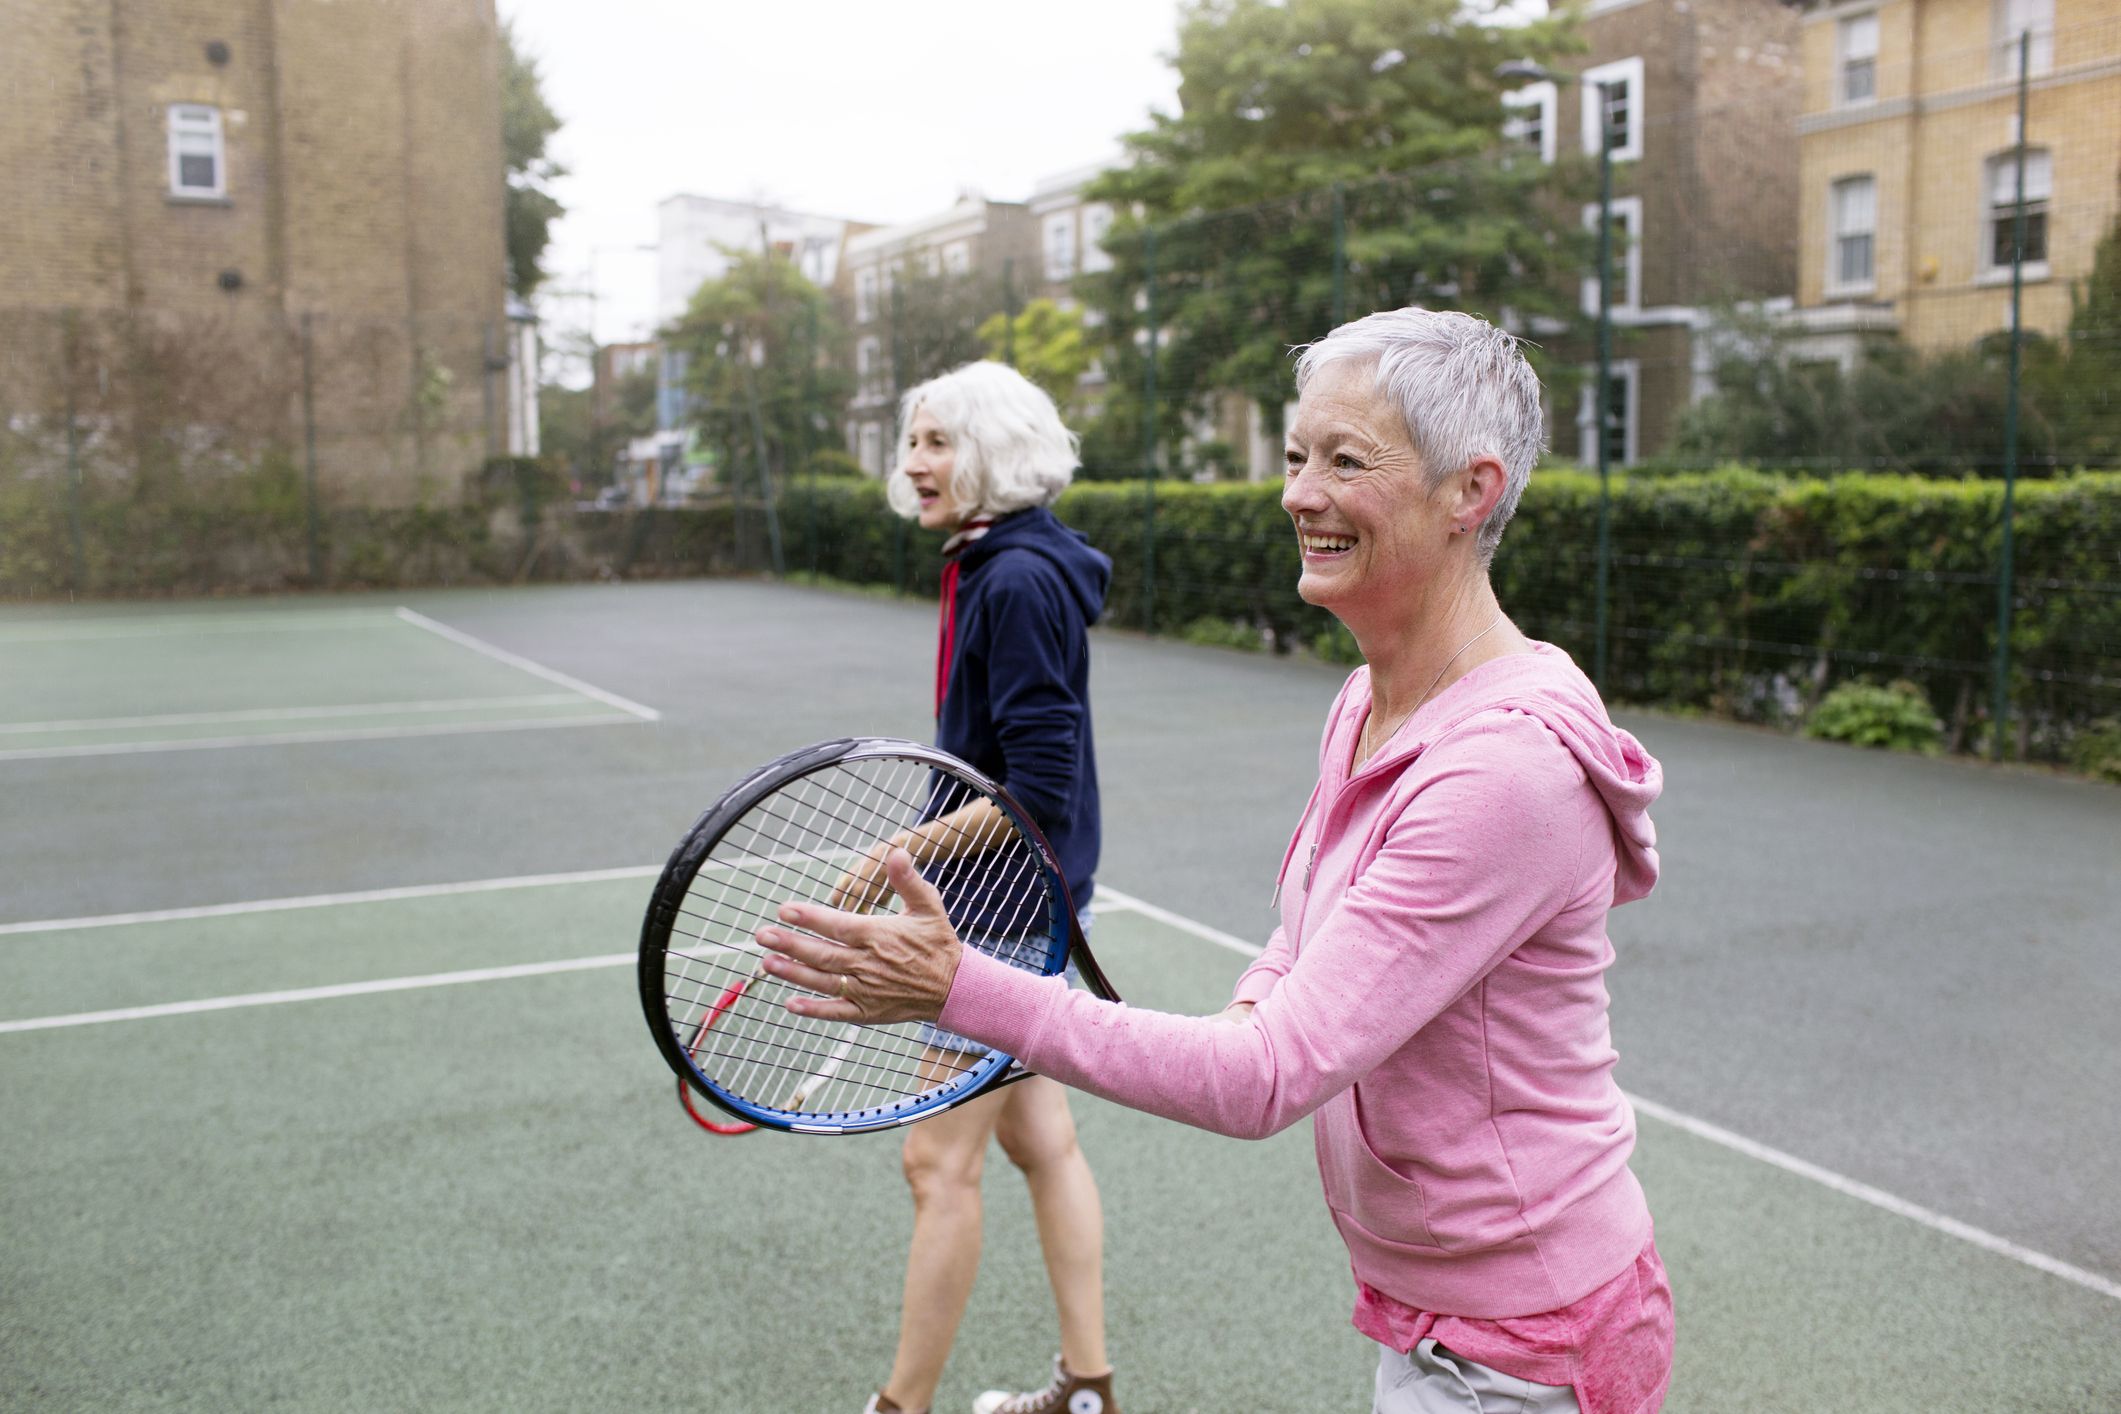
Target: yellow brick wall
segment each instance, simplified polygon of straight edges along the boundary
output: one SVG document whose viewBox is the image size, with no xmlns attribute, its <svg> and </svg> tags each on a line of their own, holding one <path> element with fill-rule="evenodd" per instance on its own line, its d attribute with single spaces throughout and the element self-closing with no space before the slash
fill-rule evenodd
<svg viewBox="0 0 2121 1414">
<path fill-rule="evenodd" d="M 1985 269 L 1986 160 L 2012 150 L 2016 124 L 2016 82 L 1998 76 L 1991 0 L 1893 0 L 1880 8 L 1879 117 L 1835 125 L 1832 82 L 1839 11 L 1817 11 L 1805 23 L 1806 114 L 1815 127 L 1800 138 L 1801 204 L 1799 304 L 1818 305 L 1842 298 L 1827 291 L 1829 189 L 1839 176 L 1870 172 L 1878 182 L 1875 300 L 1893 303 L 1905 339 L 1927 349 L 1958 348 L 2009 325 L 2009 283 Z M 2059 335 L 2070 317 L 2070 284 L 2089 273 L 2094 249 L 2121 209 L 2116 156 L 2121 153 L 2121 16 L 2109 0 L 2057 0 L 2053 67 L 2033 79 L 2028 97 L 2027 142 L 2052 154 L 2054 193 L 2048 216 L 2048 275 L 2025 285 L 2022 310 L 2026 328 Z"/>
</svg>

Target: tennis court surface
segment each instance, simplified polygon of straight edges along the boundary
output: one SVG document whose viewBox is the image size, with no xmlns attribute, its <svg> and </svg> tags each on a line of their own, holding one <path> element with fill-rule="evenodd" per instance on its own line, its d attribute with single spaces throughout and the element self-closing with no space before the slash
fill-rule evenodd
<svg viewBox="0 0 2121 1414">
<path fill-rule="evenodd" d="M 660 857 L 703 805 L 759 759 L 829 734 L 927 734 L 925 606 L 741 582 L 190 605 L 0 608 L 0 1069 L 0 1408 L 856 1410 L 888 1365 L 909 1213 L 892 1138 L 707 1137 L 683 1119 L 639 1013 L 629 963 Z M 2109 1410 L 2121 1407 L 2121 1123 L 2117 1125 L 2121 791 L 1955 763 L 1877 757 L 1696 723 L 1627 719 L 1668 767 L 1665 891 L 1615 918 L 1621 1079 L 1641 1108 L 1638 1159 L 1681 1311 L 1673 1410 Z M 1106 1200 L 1112 1341 L 1130 1411 L 1367 1409 L 1371 1355 L 1347 1324 L 1350 1278 L 1319 1198 L 1307 1127 L 1244 1145 L 1079 1098 L 1076 1112 Z M 1118 989 L 1138 1005 L 1209 1011 L 1265 934 L 1271 874 L 1307 786 L 1333 670 L 1099 633 L 1093 688 L 1109 821 L 1096 949 Z M 997 1153 L 989 1163 L 986 1261 L 937 1409 L 1044 1366 L 1053 1322 L 1023 1187 Z"/>
</svg>

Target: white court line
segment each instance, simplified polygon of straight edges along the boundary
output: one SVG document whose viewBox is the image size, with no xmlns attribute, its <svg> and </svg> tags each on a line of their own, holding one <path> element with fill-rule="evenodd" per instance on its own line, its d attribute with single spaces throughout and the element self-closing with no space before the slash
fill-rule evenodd
<svg viewBox="0 0 2121 1414">
<path fill-rule="evenodd" d="M 239 748 L 261 746 L 409 738 L 594 725 L 632 725 L 643 719 L 607 714 L 509 720 L 254 734 L 243 736 L 25 748 L 0 750 L 0 761 Z"/>
<path fill-rule="evenodd" d="M 462 710 L 482 710 L 498 707 L 551 706 L 579 702 L 579 694 L 569 693 L 410 702 L 383 702 L 320 706 L 250 709 L 20 723 L 0 723 L 0 734 L 114 729 L 153 726 L 225 724 L 250 721 L 269 721 Z"/>
<path fill-rule="evenodd" d="M 631 701 L 443 624 L 401 605 L 394 611 L 400 620 L 434 633 L 446 639 L 544 679 L 564 686 L 648 721 L 658 721 L 661 715 L 657 710 Z"/>
<path fill-rule="evenodd" d="M 1834 1191 L 2117 1300 L 2121 1300 L 2121 1283 L 2039 1252 L 1973 1226 L 1658 1103 L 1630 1094 L 1627 1098 L 1638 1111 L 1708 1141 L 1825 1186 Z"/>
<path fill-rule="evenodd" d="M 1635 1110 L 1702 1139 L 1819 1184 L 1831 1190 L 2108 1297 L 2121 1301 L 2121 1283 L 2065 1262 L 1718 1126 L 1632 1093 L 1623 1092 Z M 1257 958 L 1263 948 L 1100 884 L 1094 898 L 1099 911 L 1133 911 L 1241 955 Z"/>
<path fill-rule="evenodd" d="M 2107 1297 L 2121 1301 L 2121 1283 L 2047 1255 L 1653 1101 L 1629 1094 L 1629 1102 L 1641 1113 L 1744 1156 L 1774 1166 L 1856 1200 Z M 614 967 L 637 961 L 637 954 L 625 953 L 529 965 L 216 998 L 143 1007 L 0 1022 L 0 1034 L 131 1020 Z M 158 914 L 113 915 L 38 925 L 6 925 L 0 932 L 99 926 L 115 922 L 146 921 L 407 897 L 631 877 L 660 873 L 657 865 L 637 868 L 483 881 L 468 884 L 217 906 L 213 909 L 171 910 Z M 1261 947 L 1102 884 L 1095 895 L 1096 907 L 1107 912 L 1133 911 L 1240 955 L 1258 957 Z"/>
<path fill-rule="evenodd" d="M 85 929 L 214 918 L 259 913 L 470 894 L 525 888 L 596 883 L 652 877 L 660 874 L 662 866 L 629 866 L 609 869 L 508 877 L 466 882 L 390 888 L 147 911 L 24 922 L 0 925 L 0 935 L 61 932 Z"/>
<path fill-rule="evenodd" d="M 382 629 L 394 626 L 395 616 L 376 610 L 311 613 L 257 614 L 177 614 L 143 617 L 96 619 L 72 623 L 29 624 L 0 627 L 0 642 L 53 642 L 81 640 L 211 634 L 310 631 L 320 628 Z"/>
<path fill-rule="evenodd" d="M 173 1003 L 0 1022 L 0 1034 L 54 1029 L 374 994 L 610 968 L 638 962 L 637 953 L 621 953 L 544 963 L 451 972 L 291 990 L 245 994 Z"/>
</svg>

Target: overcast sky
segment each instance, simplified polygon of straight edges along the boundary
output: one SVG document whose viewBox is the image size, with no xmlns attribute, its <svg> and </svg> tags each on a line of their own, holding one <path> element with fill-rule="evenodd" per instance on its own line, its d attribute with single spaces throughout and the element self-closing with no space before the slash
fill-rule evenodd
<svg viewBox="0 0 2121 1414">
<path fill-rule="evenodd" d="M 1176 0 L 573 0 L 497 0 L 522 49 L 538 62 L 545 95 L 564 123 L 551 151 L 570 171 L 556 192 L 568 208 L 544 260 L 556 291 L 585 289 L 594 263 L 598 336 L 607 342 L 646 333 L 654 304 L 654 255 L 634 248 L 655 242 L 657 202 L 676 193 L 771 201 L 802 210 L 888 224 L 943 209 L 968 187 L 997 200 L 1024 200 L 1039 177 L 1108 159 L 1123 133 L 1144 126 L 1150 109 L 1175 111 L 1175 76 L 1166 59 L 1175 46 Z M 550 301 L 548 320 L 580 326 L 587 313 L 572 301 Z"/>
</svg>

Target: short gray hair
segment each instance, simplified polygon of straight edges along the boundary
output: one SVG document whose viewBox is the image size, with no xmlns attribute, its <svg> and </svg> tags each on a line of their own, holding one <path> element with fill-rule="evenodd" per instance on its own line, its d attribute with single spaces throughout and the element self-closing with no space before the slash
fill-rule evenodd
<svg viewBox="0 0 2121 1414">
<path fill-rule="evenodd" d="M 1427 471 L 1431 488 L 1484 454 L 1496 456 L 1505 471 L 1504 491 L 1476 536 L 1481 563 L 1489 563 L 1546 443 L 1540 384 L 1514 336 L 1468 313 L 1407 308 L 1375 313 L 1336 328 L 1322 340 L 1300 347 L 1295 376 L 1299 397 L 1313 376 L 1330 364 L 1356 359 L 1374 364 L 1374 389 L 1393 398 Z"/>
<path fill-rule="evenodd" d="M 906 430 L 924 407 L 942 427 L 955 453 L 950 487 L 954 498 L 974 514 L 998 516 L 1030 507 L 1050 505 L 1068 485 L 1078 464 L 1078 439 L 1063 424 L 1051 397 L 1016 371 L 1000 363 L 984 361 L 967 364 L 915 386 L 903 395 L 900 408 L 899 457 L 885 484 L 892 509 L 909 519 L 918 513 L 919 501 L 905 474 Z"/>
</svg>

